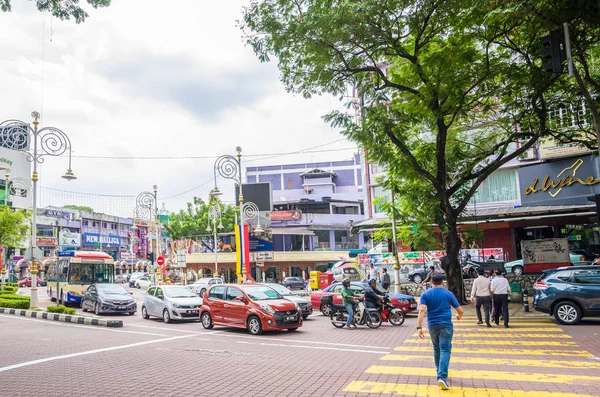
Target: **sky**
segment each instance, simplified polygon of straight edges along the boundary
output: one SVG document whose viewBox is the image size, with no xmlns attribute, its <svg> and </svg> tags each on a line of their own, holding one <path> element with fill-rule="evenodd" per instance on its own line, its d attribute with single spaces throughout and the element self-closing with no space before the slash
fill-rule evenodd
<svg viewBox="0 0 600 397">
<path fill-rule="evenodd" d="M 241 18 L 241 8 L 251 0 L 232 0 L 212 2 L 181 0 L 171 3 L 154 0 L 117 0 L 108 8 L 89 11 L 87 22 L 61 21 L 37 10 L 31 1 L 13 0 L 13 12 L 0 14 L 0 120 L 12 119 L 31 121 L 30 113 L 35 109 L 42 114 L 41 126 L 58 127 L 70 137 L 73 150 L 73 171 L 79 179 L 69 182 L 60 178 L 67 169 L 67 159 L 48 157 L 40 169 L 40 205 L 86 204 L 98 211 L 128 216 L 135 205 L 134 195 L 158 185 L 159 202 L 169 211 L 177 211 L 195 196 L 206 198 L 212 186 L 213 166 L 216 156 L 234 153 L 237 145 L 243 148 L 243 163 L 248 166 L 348 159 L 357 148 L 321 119 L 329 110 L 341 108 L 340 98 L 325 96 L 307 99 L 288 93 L 282 88 L 276 63 L 261 63 L 244 43 L 235 21 Z M 219 180 L 224 201 L 233 200 L 233 181 Z M 201 159 L 99 159 L 106 156 L 129 157 L 206 157 Z M 279 156 L 254 156 L 258 154 L 286 153 L 304 150 L 321 152 Z"/>
</svg>

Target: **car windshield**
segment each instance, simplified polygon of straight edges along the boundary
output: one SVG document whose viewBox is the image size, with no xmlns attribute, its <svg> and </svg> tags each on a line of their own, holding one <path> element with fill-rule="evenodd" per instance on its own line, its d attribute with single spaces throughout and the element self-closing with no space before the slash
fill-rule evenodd
<svg viewBox="0 0 600 397">
<path fill-rule="evenodd" d="M 185 287 L 181 286 L 173 286 L 171 287 L 165 287 L 164 289 L 166 297 L 167 296 L 173 298 L 194 298 L 198 296 Z"/>
<path fill-rule="evenodd" d="M 97 284 L 96 286 L 99 292 L 106 294 L 113 295 L 111 294 L 120 295 L 125 294 L 129 295 L 129 292 L 122 287 L 123 286 L 108 284 Z"/>
<path fill-rule="evenodd" d="M 344 273 L 347 274 L 357 274 L 358 272 L 355 268 L 351 267 L 353 268 L 344 268 Z"/>
<path fill-rule="evenodd" d="M 270 287 L 260 286 L 254 287 L 244 287 L 243 289 L 250 298 L 255 301 L 265 300 L 282 299 L 281 295 Z"/>
<path fill-rule="evenodd" d="M 294 295 L 290 290 L 280 285 L 276 284 L 269 284 L 268 286 L 273 289 L 278 293 L 283 296 L 289 296 Z"/>
</svg>

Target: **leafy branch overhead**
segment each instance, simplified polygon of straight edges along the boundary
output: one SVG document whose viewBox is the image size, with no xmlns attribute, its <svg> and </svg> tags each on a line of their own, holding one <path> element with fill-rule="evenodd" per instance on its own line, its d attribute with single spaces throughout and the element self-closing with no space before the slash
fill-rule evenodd
<svg viewBox="0 0 600 397">
<path fill-rule="evenodd" d="M 42 12 L 46 11 L 50 12 L 53 16 L 62 20 L 68 20 L 72 18 L 78 23 L 84 22 L 89 15 L 79 4 L 79 0 L 35 0 L 37 9 Z M 87 0 L 87 3 L 92 7 L 96 9 L 100 7 L 107 7 L 111 4 L 111 0 Z M 4 12 L 8 12 L 12 11 L 12 0 L 0 0 L 0 9 Z"/>
<path fill-rule="evenodd" d="M 23 211 L 14 211 L 9 207 L 5 205 L 0 205 L 0 245 L 4 247 L 20 247 L 26 238 L 29 230 L 29 226 L 27 221 L 28 217 Z"/>
</svg>

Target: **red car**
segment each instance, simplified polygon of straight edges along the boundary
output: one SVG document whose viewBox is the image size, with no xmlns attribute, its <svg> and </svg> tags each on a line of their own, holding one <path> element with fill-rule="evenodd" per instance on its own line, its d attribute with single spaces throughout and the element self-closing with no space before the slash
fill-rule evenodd
<svg viewBox="0 0 600 397">
<path fill-rule="evenodd" d="M 31 277 L 27 277 L 29 278 L 23 279 L 18 281 L 18 287 L 31 287 L 32 281 Z M 37 278 L 37 285 L 39 288 L 42 284 L 39 278 Z"/>
<path fill-rule="evenodd" d="M 333 304 L 342 304 L 341 291 L 342 287 L 342 283 L 335 283 L 320 291 L 313 291 L 310 297 L 312 306 L 319 309 L 324 315 L 329 316 L 331 313 L 331 307 L 327 304 L 321 304 L 321 297 L 325 295 L 333 295 Z M 415 311 L 417 308 L 417 303 L 413 296 L 388 292 L 388 295 L 392 304 L 405 313 L 409 313 Z M 350 288 L 357 294 L 363 294 L 367 284 L 366 282 L 351 282 Z"/>
<path fill-rule="evenodd" d="M 260 335 L 263 331 L 282 330 L 296 331 L 302 324 L 302 315 L 297 304 L 284 298 L 273 289 L 265 285 L 253 283 L 240 285 L 228 284 L 217 284 L 210 287 L 203 297 L 203 303 L 200 310 L 200 319 L 205 329 L 212 329 L 214 325 L 228 326 L 247 329 L 252 335 Z"/>
</svg>

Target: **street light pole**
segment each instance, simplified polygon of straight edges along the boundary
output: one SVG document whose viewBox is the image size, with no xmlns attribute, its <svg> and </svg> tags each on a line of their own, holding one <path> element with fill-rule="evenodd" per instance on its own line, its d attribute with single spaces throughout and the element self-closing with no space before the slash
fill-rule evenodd
<svg viewBox="0 0 600 397">
<path fill-rule="evenodd" d="M 160 224 L 158 216 L 157 191 L 158 187 L 154 184 L 153 189 L 153 193 L 151 192 L 145 191 L 139 194 L 136 198 L 136 206 L 134 210 L 134 219 L 142 219 L 148 221 L 149 223 L 153 221 L 153 218 L 156 222 L 156 242 L 154 263 L 152 264 L 153 274 L 153 285 L 156 285 L 156 267 L 157 269 L 156 260 L 158 259 L 159 249 Z"/>
<path fill-rule="evenodd" d="M 214 277 L 217 278 L 218 276 L 218 263 L 217 240 L 217 229 L 223 229 L 222 220 L 222 213 L 219 204 L 215 202 L 209 208 L 208 216 L 209 222 L 207 226 L 207 232 L 213 232 L 213 236 L 214 254 L 215 254 L 214 261 L 215 268 L 214 273 Z M 211 229 L 210 222 L 214 223 Z M 217 225 L 217 219 L 219 219 L 219 225 Z"/>
<path fill-rule="evenodd" d="M 36 110 L 30 114 L 34 118 L 33 127 L 19 120 L 8 120 L 0 123 L 0 142 L 2 147 L 20 151 L 26 154 L 27 160 L 33 164 L 32 181 L 32 209 L 31 252 L 31 267 L 30 271 L 32 280 L 30 308 L 36 311 L 38 302 L 37 285 L 37 244 L 36 240 L 37 234 L 36 228 L 37 208 L 37 183 L 39 179 L 37 166 L 45 161 L 45 156 L 60 156 L 68 151 L 69 155 L 67 172 L 61 177 L 69 181 L 77 179 L 71 168 L 71 159 L 72 149 L 70 140 L 64 132 L 54 127 L 46 127 L 38 129 L 40 114 Z"/>
</svg>

